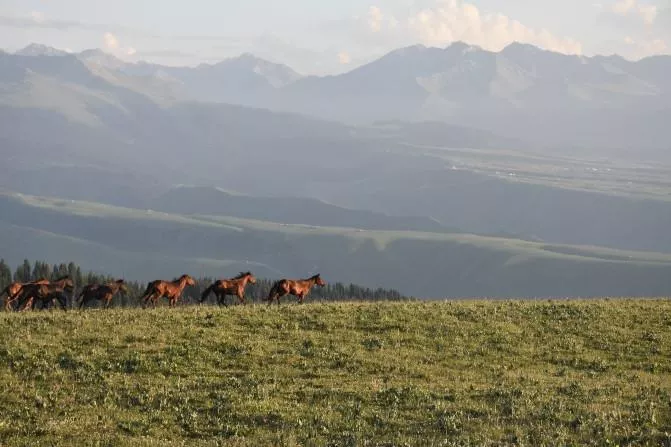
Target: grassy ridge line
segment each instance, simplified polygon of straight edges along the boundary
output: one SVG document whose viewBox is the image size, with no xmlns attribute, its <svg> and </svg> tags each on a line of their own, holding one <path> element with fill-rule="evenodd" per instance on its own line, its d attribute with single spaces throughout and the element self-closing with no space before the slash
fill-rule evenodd
<svg viewBox="0 0 671 447">
<path fill-rule="evenodd" d="M 183 445 L 363 445 L 537 445 L 604 445 L 609 441 L 623 445 L 657 445 L 671 441 L 671 303 L 666 300 L 603 300 L 595 301 L 533 301 L 289 305 L 281 307 L 252 306 L 224 309 L 193 307 L 176 309 L 0 314 L 0 445 Z"/>
<path fill-rule="evenodd" d="M 43 208 L 66 214 L 82 216 L 110 217 L 143 221 L 166 221 L 192 228 L 203 227 L 216 228 L 226 231 L 243 232 L 247 230 L 264 231 L 296 236 L 313 235 L 328 235 L 345 237 L 353 243 L 361 243 L 367 240 L 373 240 L 378 250 L 384 250 L 390 243 L 400 240 L 415 240 L 453 242 L 493 250 L 548 259 L 560 259 L 580 261 L 603 261 L 615 263 L 637 263 L 642 265 L 663 264 L 671 264 L 671 254 L 613 249 L 603 247 L 538 243 L 517 239 L 487 236 L 464 233 L 435 233 L 414 231 L 372 230 L 360 230 L 349 228 L 316 226 L 296 224 L 287 224 L 226 216 L 184 215 L 146 210 L 146 211 L 92 202 L 41 197 L 15 193 L 5 193 L 11 197 L 31 207 Z"/>
</svg>

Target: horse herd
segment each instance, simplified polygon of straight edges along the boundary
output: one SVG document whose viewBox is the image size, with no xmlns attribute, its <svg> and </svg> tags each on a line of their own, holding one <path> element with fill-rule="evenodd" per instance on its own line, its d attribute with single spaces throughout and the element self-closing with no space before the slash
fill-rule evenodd
<svg viewBox="0 0 671 447">
<path fill-rule="evenodd" d="M 0 297 L 6 294 L 5 307 L 7 311 L 17 310 L 24 311 L 33 308 L 38 301 L 43 307 L 54 301 L 58 302 L 63 310 L 67 310 L 67 294 L 73 294 L 75 288 L 73 280 L 67 275 L 54 281 L 43 279 L 31 282 L 12 282 L 0 293 Z M 170 307 L 176 306 L 185 288 L 190 285 L 195 285 L 195 280 L 190 276 L 185 274 L 172 281 L 158 280 L 150 282 L 140 300 L 144 309 L 150 304 L 153 308 L 161 298 L 166 298 Z M 226 305 L 225 299 L 227 295 L 236 295 L 240 304 L 245 304 L 245 289 L 248 283 L 255 284 L 257 280 L 251 272 L 242 272 L 234 278 L 217 280 L 204 290 L 200 299 L 201 305 L 212 292 L 216 296 L 218 305 Z M 269 305 L 276 301 L 279 307 L 281 298 L 287 295 L 295 295 L 301 304 L 314 285 L 323 286 L 327 285 L 321 278 L 319 273 L 307 279 L 281 279 L 273 284 L 267 299 Z M 101 301 L 105 308 L 109 308 L 114 296 L 120 292 L 128 293 L 124 280 L 120 279 L 103 284 L 90 284 L 83 287 L 77 297 L 80 310 L 90 301 Z"/>
</svg>

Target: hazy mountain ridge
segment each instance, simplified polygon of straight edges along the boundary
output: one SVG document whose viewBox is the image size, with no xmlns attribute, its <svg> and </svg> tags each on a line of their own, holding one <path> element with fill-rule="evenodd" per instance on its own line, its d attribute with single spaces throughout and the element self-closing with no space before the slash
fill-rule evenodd
<svg viewBox="0 0 671 447">
<path fill-rule="evenodd" d="M 394 231 L 359 231 L 352 229 L 290 225 L 226 217 L 189 216 L 48 198 L 0 194 L 0 228 L 7 237 L 0 238 L 0 251 L 8 262 L 18 263 L 25 257 L 55 262 L 67 253 L 68 258 L 95 270 L 104 269 L 109 273 L 134 279 L 152 275 L 170 276 L 179 271 L 215 276 L 239 269 L 252 269 L 262 277 L 300 276 L 318 270 L 324 277 L 342 281 L 356 280 L 361 285 L 394 287 L 405 293 L 423 297 L 559 297 L 582 296 L 658 296 L 666 293 L 671 265 L 670 255 L 599 249 L 591 247 L 553 246 L 509 239 L 481 237 L 476 235 Z"/>
<path fill-rule="evenodd" d="M 346 227 L 372 230 L 421 231 L 444 232 L 449 230 L 434 219 L 419 217 L 389 216 L 384 214 L 361 210 L 354 210 L 336 206 L 310 198 L 286 197 L 256 197 L 229 193 L 213 187 L 195 187 L 184 186 L 172 189 L 147 203 L 151 209 L 176 214 L 221 215 L 290 224 L 300 224 L 318 226 Z"/>
<path fill-rule="evenodd" d="M 671 56 L 655 56 L 636 61 L 629 61 L 617 56 L 584 57 L 550 52 L 527 44 L 513 43 L 498 52 L 491 52 L 459 41 L 445 48 L 425 47 L 421 45 L 398 49 L 374 61 L 337 76 L 301 76 L 288 66 L 269 62 L 247 54 L 211 65 L 203 64 L 196 67 L 170 67 L 142 62 L 129 64 L 98 50 L 87 50 L 77 55 L 81 60 L 132 76 L 149 77 L 171 84 L 178 99 L 227 102 L 311 114 L 325 118 L 356 122 L 389 119 L 440 119 L 465 124 L 464 117 L 476 127 L 480 124 L 491 124 L 489 116 L 509 112 L 578 112 L 583 109 L 620 112 L 629 107 L 655 107 L 665 111 L 669 109 L 671 90 Z M 33 45 L 19 52 L 36 56 L 63 53 L 43 46 Z"/>
</svg>

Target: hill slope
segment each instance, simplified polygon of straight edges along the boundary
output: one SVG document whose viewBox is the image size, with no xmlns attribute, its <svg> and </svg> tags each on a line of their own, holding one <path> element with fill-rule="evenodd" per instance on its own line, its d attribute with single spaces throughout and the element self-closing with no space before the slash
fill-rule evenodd
<svg viewBox="0 0 671 447">
<path fill-rule="evenodd" d="M 661 445 L 668 441 L 671 331 L 669 301 L 608 301 L 582 302 L 507 302 L 305 305 L 236 307 L 223 310 L 210 307 L 172 309 L 0 314 L 0 443 L 12 445 L 100 443 L 118 445 L 264 445 L 437 445 L 445 443 L 487 445 L 523 444 L 544 445 Z"/>
<path fill-rule="evenodd" d="M 305 198 L 259 197 L 232 194 L 217 188 L 183 186 L 172 189 L 147 203 L 151 209 L 174 214 L 204 214 L 229 216 L 282 223 L 318 226 L 347 227 L 374 230 L 408 230 L 441 232 L 447 229 L 438 222 L 429 218 L 388 216 L 380 213 L 342 208 L 315 199 Z"/>
<path fill-rule="evenodd" d="M 287 224 L 220 216 L 182 215 L 117 207 L 93 203 L 4 194 L 0 196 L 0 221 L 11 227 L 14 238 L 0 238 L 0 251 L 12 264 L 27 258 L 56 262 L 65 256 L 87 268 L 144 280 L 160 268 L 162 276 L 175 276 L 175 266 L 180 273 L 209 268 L 195 273 L 220 276 L 213 268 L 222 264 L 195 263 L 191 260 L 234 261 L 236 266 L 249 263 L 262 269 L 258 275 L 268 277 L 304 277 L 307 273 L 321 272 L 324 277 L 371 287 L 394 288 L 407 295 L 426 297 L 467 296 L 515 297 L 572 296 L 660 296 L 668 293 L 668 276 L 671 272 L 671 256 L 663 254 L 621 251 L 588 247 L 552 245 L 510 239 L 460 234 L 401 231 L 366 231 L 360 229 Z M 138 269 L 129 271 L 130 265 L 124 262 L 110 266 L 96 259 L 100 244 L 113 250 L 105 259 L 119 263 L 119 252 L 128 253 Z M 51 246 L 55 234 L 60 245 L 75 238 L 78 249 L 71 250 L 62 245 Z M 46 235 L 48 244 L 33 244 L 34 230 Z M 169 259 L 170 263 L 141 265 L 140 260 Z M 54 251 L 53 247 L 64 247 L 65 251 Z"/>
</svg>

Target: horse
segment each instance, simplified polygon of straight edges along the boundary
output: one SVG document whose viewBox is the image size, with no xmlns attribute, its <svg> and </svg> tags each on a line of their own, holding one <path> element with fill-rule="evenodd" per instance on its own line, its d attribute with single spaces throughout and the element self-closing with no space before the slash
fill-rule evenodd
<svg viewBox="0 0 671 447">
<path fill-rule="evenodd" d="M 156 303 L 160 297 L 168 298 L 170 307 L 174 307 L 181 296 L 184 289 L 187 285 L 195 285 L 195 281 L 191 276 L 184 274 L 179 278 L 170 282 L 162 280 L 156 280 L 149 283 L 143 295 L 140 299 L 143 301 L 142 308 L 146 308 L 147 303 L 151 301 L 154 308 L 156 307 Z"/>
<path fill-rule="evenodd" d="M 214 292 L 219 305 L 226 305 L 225 299 L 227 295 L 236 295 L 240 304 L 245 304 L 245 288 L 247 283 L 256 284 L 256 279 L 250 271 L 247 272 L 241 272 L 235 277 L 231 279 L 221 279 L 216 281 L 207 288 L 205 290 L 201 295 L 200 303 L 202 304 L 207 298 L 211 292 Z"/>
<path fill-rule="evenodd" d="M 82 289 L 77 299 L 80 311 L 86 303 L 91 300 L 98 300 L 104 302 L 104 308 L 106 309 L 110 308 L 113 297 L 119 292 L 127 293 L 128 290 L 123 279 L 118 280 L 105 284 L 89 284 Z"/>
<path fill-rule="evenodd" d="M 34 300 L 40 300 L 43 306 L 55 299 L 59 302 L 63 310 L 67 310 L 67 302 L 65 292 L 73 293 L 74 289 L 74 284 L 71 278 L 67 275 L 52 282 L 45 284 L 36 284 L 32 283 L 23 286 L 16 299 L 23 304 L 19 306 L 21 311 L 24 311 L 31 307 Z"/>
<path fill-rule="evenodd" d="M 36 281 L 29 282 L 23 283 L 16 281 L 11 283 L 0 293 L 0 297 L 6 294 L 7 296 L 5 300 L 5 310 L 8 311 L 12 310 L 12 305 L 15 301 L 24 286 L 31 284 L 47 284 L 51 281 L 43 278 Z"/>
<path fill-rule="evenodd" d="M 274 283 L 271 289 L 267 299 L 269 306 L 276 298 L 278 306 L 280 305 L 280 298 L 289 294 L 296 296 L 298 298 L 298 302 L 302 304 L 305 298 L 313 286 L 318 285 L 322 287 L 326 286 L 326 282 L 322 280 L 319 273 L 309 278 L 301 280 L 282 279 Z"/>
</svg>

